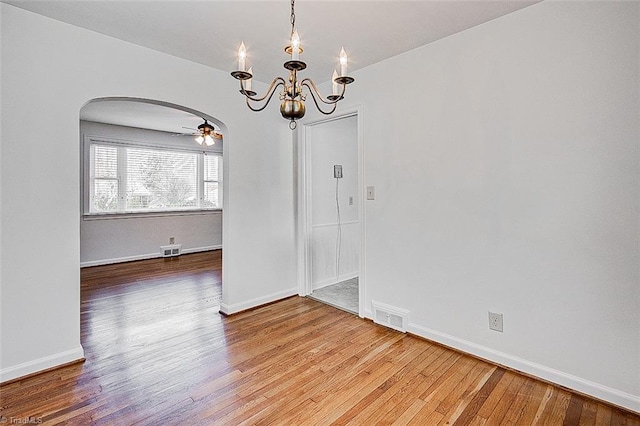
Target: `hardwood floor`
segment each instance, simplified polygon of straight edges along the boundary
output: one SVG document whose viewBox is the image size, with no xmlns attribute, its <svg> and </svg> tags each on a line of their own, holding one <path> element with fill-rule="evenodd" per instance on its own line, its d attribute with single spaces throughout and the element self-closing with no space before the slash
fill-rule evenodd
<svg viewBox="0 0 640 426">
<path fill-rule="evenodd" d="M 566 391 L 411 336 L 389 330 L 345 312 L 308 299 L 295 297 L 229 317 L 219 315 L 216 306 L 220 298 L 221 252 L 208 252 L 172 258 L 82 269 L 81 335 L 87 362 L 68 366 L 0 386 L 0 406 L 5 423 L 28 420 L 47 424 L 112 425 L 150 424 L 259 425 L 393 424 L 398 425 L 506 425 L 640 425 L 640 417 L 599 402 Z"/>
</svg>

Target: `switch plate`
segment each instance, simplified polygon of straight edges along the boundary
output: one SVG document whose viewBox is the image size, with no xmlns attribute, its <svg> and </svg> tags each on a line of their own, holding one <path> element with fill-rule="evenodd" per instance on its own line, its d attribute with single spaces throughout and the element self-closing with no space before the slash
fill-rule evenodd
<svg viewBox="0 0 640 426">
<path fill-rule="evenodd" d="M 367 200 L 375 200 L 375 190 L 374 186 L 368 186 L 367 189 Z"/>
<path fill-rule="evenodd" d="M 349 196 L 349 205 L 353 205 L 353 200 L 354 202 L 353 196 Z"/>
<path fill-rule="evenodd" d="M 343 178 L 342 165 L 334 165 L 334 178 Z"/>
<path fill-rule="evenodd" d="M 489 326 L 490 330 L 498 331 L 499 332 L 503 332 L 503 314 L 493 313 L 494 312 L 490 312 L 488 313 L 489 317 Z"/>
</svg>

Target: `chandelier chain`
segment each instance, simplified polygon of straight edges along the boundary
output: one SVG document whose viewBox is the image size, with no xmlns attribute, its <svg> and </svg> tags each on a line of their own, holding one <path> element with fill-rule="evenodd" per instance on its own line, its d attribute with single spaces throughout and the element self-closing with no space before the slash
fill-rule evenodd
<svg viewBox="0 0 640 426">
<path fill-rule="evenodd" d="M 291 29 L 292 36 L 295 30 L 295 12 L 294 8 L 295 0 L 291 0 L 291 13 L 290 17 Z"/>
</svg>

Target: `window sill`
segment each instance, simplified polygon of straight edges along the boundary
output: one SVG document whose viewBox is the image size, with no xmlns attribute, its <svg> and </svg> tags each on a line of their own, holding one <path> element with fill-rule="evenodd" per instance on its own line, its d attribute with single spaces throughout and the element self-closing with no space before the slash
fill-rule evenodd
<svg viewBox="0 0 640 426">
<path fill-rule="evenodd" d="M 105 213 L 83 214 L 81 219 L 85 221 L 102 220 L 126 219 L 159 217 L 180 216 L 205 215 L 217 215 L 222 214 L 222 209 L 208 209 L 204 210 L 190 210 L 186 211 L 182 210 L 174 211 L 152 212 L 113 213 Z"/>
</svg>

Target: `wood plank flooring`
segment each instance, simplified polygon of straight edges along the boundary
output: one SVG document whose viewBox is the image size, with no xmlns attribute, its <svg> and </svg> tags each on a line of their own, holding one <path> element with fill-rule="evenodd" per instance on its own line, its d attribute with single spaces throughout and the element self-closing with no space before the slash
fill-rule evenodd
<svg viewBox="0 0 640 426">
<path fill-rule="evenodd" d="M 378 326 L 369 321 L 309 299 L 295 297 L 226 318 L 216 311 L 220 299 L 221 255 L 218 251 L 115 265 L 82 269 L 81 328 L 87 362 L 71 365 L 0 386 L 0 409 L 5 423 L 30 420 L 46 424 L 111 425 L 153 424 L 252 425 L 433 425 L 440 424 L 467 425 L 640 425 L 640 417 L 594 400 L 555 387 L 428 342 Z"/>
</svg>

